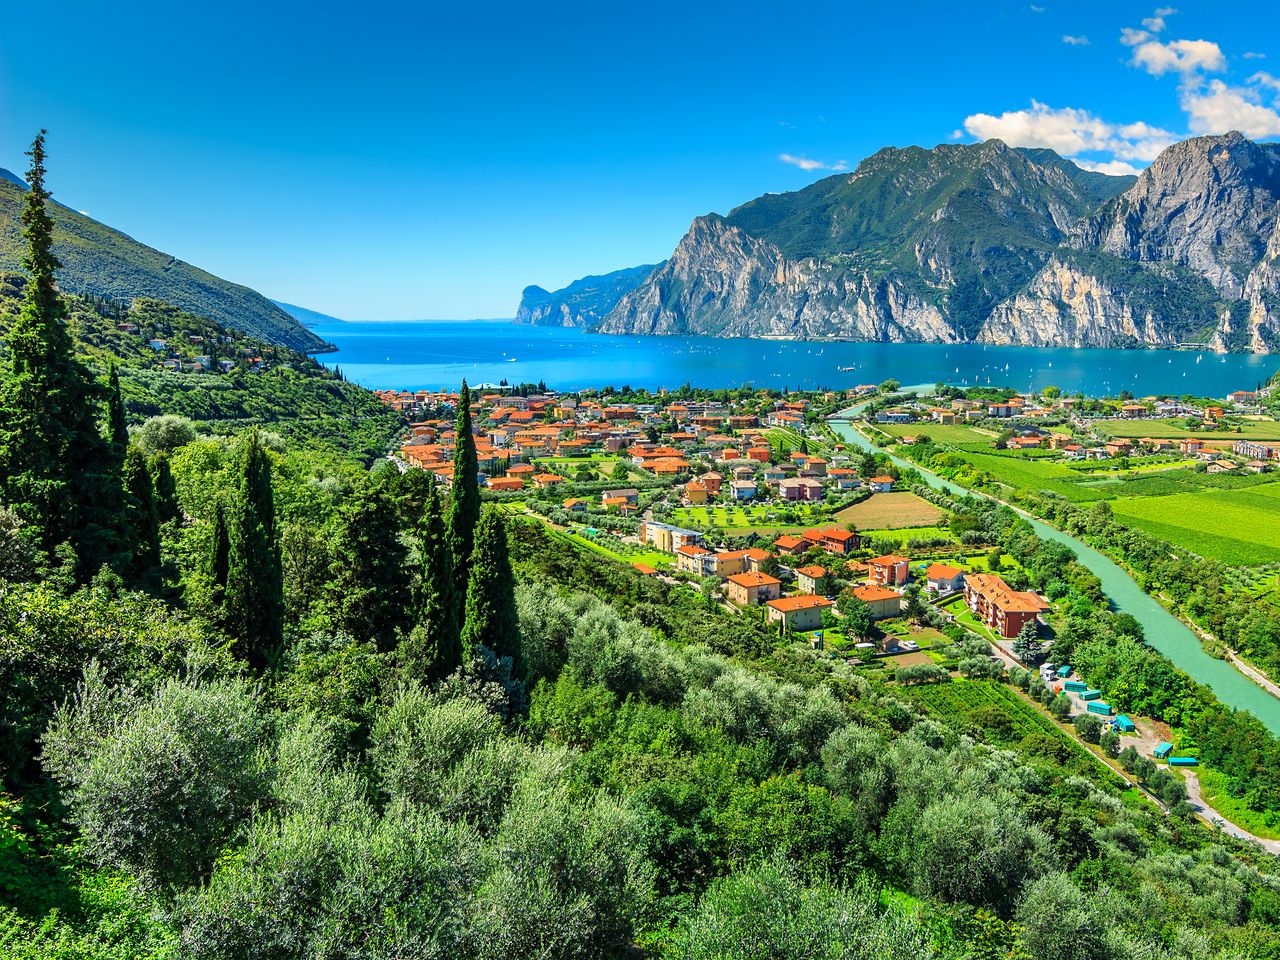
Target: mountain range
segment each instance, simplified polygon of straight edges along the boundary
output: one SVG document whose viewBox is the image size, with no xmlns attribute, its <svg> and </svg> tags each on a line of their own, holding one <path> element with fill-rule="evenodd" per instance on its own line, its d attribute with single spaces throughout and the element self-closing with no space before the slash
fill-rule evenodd
<svg viewBox="0 0 1280 960">
<path fill-rule="evenodd" d="M 523 319 L 585 326 L 602 333 L 951 342 L 1088 347 L 1164 347 L 1192 344 L 1219 351 L 1272 352 L 1280 348 L 1280 145 L 1256 143 L 1235 132 L 1174 143 L 1137 177 L 1089 172 L 1050 150 L 1009 148 L 1003 142 L 882 149 L 849 172 L 826 177 L 799 191 L 761 196 L 723 215 L 698 216 L 666 262 L 584 280 L 553 294 L 531 287 L 520 305 Z"/>
<path fill-rule="evenodd" d="M 545 326 L 577 327 L 592 326 L 602 320 L 625 294 L 633 290 L 662 264 L 649 264 L 615 271 L 604 275 L 584 277 L 559 290 L 549 291 L 537 285 L 525 287 L 515 318 L 517 322 Z"/>
<path fill-rule="evenodd" d="M 154 298 L 268 342 L 307 352 L 322 352 L 330 346 L 282 308 L 254 290 L 223 279 L 148 246 L 85 215 L 55 202 L 49 206 L 55 221 L 55 253 L 63 265 L 58 274 L 59 285 L 69 293 L 93 296 L 119 302 L 130 302 L 139 297 Z M 8 170 L 0 169 L 0 271 L 22 272 L 23 241 L 20 218 L 25 181 Z"/>
</svg>

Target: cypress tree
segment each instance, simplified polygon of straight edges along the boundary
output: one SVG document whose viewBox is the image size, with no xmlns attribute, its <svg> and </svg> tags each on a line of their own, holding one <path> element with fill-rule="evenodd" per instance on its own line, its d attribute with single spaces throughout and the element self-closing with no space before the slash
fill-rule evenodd
<svg viewBox="0 0 1280 960">
<path fill-rule="evenodd" d="M 506 531 L 500 510 L 491 505 L 483 513 L 477 526 L 465 606 L 465 616 L 462 634 L 462 646 L 469 661 L 482 645 L 501 657 L 509 657 L 512 662 L 512 675 L 523 680 L 526 672 L 523 656 L 515 593 L 515 581 L 510 562 Z"/>
<path fill-rule="evenodd" d="M 462 598 L 466 595 L 470 561 L 472 557 L 476 527 L 480 517 L 480 495 L 478 483 L 478 467 L 470 408 L 470 391 L 465 379 L 461 387 L 457 413 L 451 505 L 449 515 L 449 542 L 453 557 L 454 577 L 457 595 Z"/>
<path fill-rule="evenodd" d="M 108 435 L 123 463 L 129 440 L 126 416 L 122 396 L 117 367 L 114 361 L 109 364 L 108 389 Z"/>
<path fill-rule="evenodd" d="M 228 580 L 230 557 L 230 542 L 225 507 L 220 499 L 215 506 L 214 525 L 209 553 L 206 560 L 206 572 L 212 584 L 212 599 L 220 609 L 224 599 Z"/>
<path fill-rule="evenodd" d="M 96 573 L 101 564 L 118 560 L 121 518 L 120 460 L 112 456 L 96 422 L 100 389 L 75 357 L 64 308 L 56 284 L 56 271 L 61 265 L 52 252 L 54 223 L 46 207 L 52 196 L 44 185 L 45 169 L 44 130 L 40 131 L 28 153 L 31 162 L 21 216 L 27 247 L 23 262 L 29 276 L 23 304 L 6 337 L 10 361 L 0 389 L 0 498 L 22 518 L 24 535 L 30 537 L 45 559 L 78 557 L 76 576 L 81 582 Z"/>
<path fill-rule="evenodd" d="M 160 518 L 156 506 L 152 478 L 147 466 L 145 455 L 135 446 L 129 446 L 125 455 L 123 466 L 123 480 L 125 496 L 125 519 L 129 555 L 126 572 L 130 583 L 148 588 L 157 587 L 160 581 L 161 550 L 160 545 Z"/>
<path fill-rule="evenodd" d="M 401 542 L 396 506 L 383 484 L 379 483 L 353 493 L 341 507 L 340 529 L 330 570 L 333 575 L 329 585 L 330 605 L 335 623 L 358 640 L 372 640 L 383 653 L 394 648 L 399 633 L 411 625 L 410 586 L 405 549 Z"/>
<path fill-rule="evenodd" d="M 153 454 L 148 463 L 155 493 L 156 506 L 161 522 L 177 519 L 181 513 L 177 499 L 176 483 L 171 470 L 169 453 L 163 449 Z"/>
<path fill-rule="evenodd" d="M 226 627 L 242 657 L 257 669 L 267 668 L 278 653 L 283 637 L 283 579 L 280 550 L 276 532 L 270 461 L 255 428 L 245 445 L 241 458 L 238 496 L 228 524 L 229 543 L 225 607 Z"/>
<path fill-rule="evenodd" d="M 436 487 L 431 483 L 420 527 L 420 566 L 415 592 L 416 623 L 410 635 L 400 648 L 400 660 L 405 673 L 414 678 L 436 681 L 447 678 L 463 665 L 459 598 L 455 588 L 451 550 L 448 544 L 444 513 Z"/>
</svg>

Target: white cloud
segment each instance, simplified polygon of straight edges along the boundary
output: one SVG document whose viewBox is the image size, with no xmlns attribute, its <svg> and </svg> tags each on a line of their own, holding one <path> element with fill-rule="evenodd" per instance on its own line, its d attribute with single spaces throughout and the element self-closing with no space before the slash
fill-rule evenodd
<svg viewBox="0 0 1280 960">
<path fill-rule="evenodd" d="M 1188 114 L 1188 124 L 1191 131 L 1197 134 L 1219 134 L 1235 130 L 1253 138 L 1280 136 L 1280 115 L 1273 109 L 1259 103 L 1257 92 L 1248 88 L 1232 87 L 1215 78 L 1205 87 L 1183 89 L 1181 100 L 1182 109 Z"/>
<path fill-rule="evenodd" d="M 1062 37 L 1062 43 L 1072 46 L 1085 46 L 1090 45 L 1090 41 L 1088 37 L 1084 35 L 1076 35 L 1064 34 Z"/>
<path fill-rule="evenodd" d="M 1265 71 L 1259 71 L 1248 77 L 1248 83 L 1256 85 L 1260 87 L 1267 88 L 1280 93 L 1280 78 L 1277 77 Z"/>
<path fill-rule="evenodd" d="M 1132 65 L 1142 67 L 1155 76 L 1160 76 L 1172 71 L 1185 76 L 1201 72 L 1220 72 L 1226 70 L 1226 59 L 1219 45 L 1213 41 L 1180 39 L 1164 43 L 1154 39 L 1144 39 L 1133 45 Z"/>
<path fill-rule="evenodd" d="M 848 169 L 847 161 L 840 161 L 830 164 L 810 158 L 783 153 L 779 155 L 778 159 L 783 162 L 797 167 L 806 171 L 820 170 L 843 171 Z"/>
<path fill-rule="evenodd" d="M 1006 112 L 999 115 L 975 114 L 965 118 L 964 127 L 971 135 L 980 139 L 999 138 L 1012 146 L 1047 147 L 1069 158 L 1088 151 L 1110 153 L 1115 159 L 1149 161 L 1177 138 L 1174 134 L 1145 123 L 1114 124 L 1078 108 L 1054 108 L 1033 100 L 1031 108 Z"/>
<path fill-rule="evenodd" d="M 1243 58 L 1248 60 L 1253 59 L 1265 59 L 1267 54 L 1255 51 L 1247 51 L 1242 54 Z"/>
<path fill-rule="evenodd" d="M 1127 27 L 1123 27 L 1121 31 L 1120 42 L 1127 46 L 1134 46 L 1147 40 L 1151 37 L 1147 31 Z"/>
<path fill-rule="evenodd" d="M 1031 12 L 1039 14 L 1045 12 L 1046 8 L 1035 4 L 1031 4 L 1029 8 Z"/>
<path fill-rule="evenodd" d="M 1091 161 L 1076 158 L 1071 161 L 1084 170 L 1114 175 L 1137 175 L 1141 170 L 1126 162 L 1118 160 L 1104 161 Z"/>
<path fill-rule="evenodd" d="M 962 139 L 964 135 L 964 131 L 958 128 L 953 130 L 949 136 L 949 139 L 953 140 L 957 140 Z"/>
</svg>

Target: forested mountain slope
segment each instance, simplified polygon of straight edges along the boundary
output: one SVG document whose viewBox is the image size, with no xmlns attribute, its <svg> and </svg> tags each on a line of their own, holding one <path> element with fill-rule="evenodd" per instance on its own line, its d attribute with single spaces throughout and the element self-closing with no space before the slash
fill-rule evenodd
<svg viewBox="0 0 1280 960">
<path fill-rule="evenodd" d="M 102 376 L 112 361 L 119 366 L 126 411 L 132 424 L 166 413 L 190 418 L 200 431 L 225 434 L 257 424 L 307 445 L 331 445 L 367 460 L 381 455 L 404 424 L 401 418 L 386 408 L 372 393 L 341 378 L 304 353 L 269 342 L 150 298 L 136 298 L 130 306 L 87 296 L 66 296 L 65 300 L 78 354 Z M 0 273 L 0 341 L 19 309 L 26 281 L 22 275 Z"/>
<path fill-rule="evenodd" d="M 157 299 L 253 335 L 265 341 L 303 351 L 325 350 L 326 344 L 285 311 L 254 290 L 223 279 L 148 246 L 81 213 L 55 202 L 49 205 L 55 224 L 55 253 L 63 265 L 58 279 L 63 291 L 127 303 L 137 296 Z M 25 191 L 24 181 L 7 171 L 0 171 L 0 271 L 20 272 L 22 268 L 22 238 L 19 217 Z"/>
</svg>

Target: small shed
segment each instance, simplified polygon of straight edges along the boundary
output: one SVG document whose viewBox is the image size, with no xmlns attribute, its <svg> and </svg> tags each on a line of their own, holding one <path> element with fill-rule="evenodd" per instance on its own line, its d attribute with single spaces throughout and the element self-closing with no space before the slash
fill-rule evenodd
<svg viewBox="0 0 1280 960">
<path fill-rule="evenodd" d="M 1111 716 L 1113 711 L 1109 704 L 1095 700 L 1087 704 L 1086 708 L 1089 713 L 1105 716 Z"/>
<path fill-rule="evenodd" d="M 1096 689 L 1086 689 L 1079 694 L 1082 701 L 1092 701 L 1099 700 L 1101 696 L 1101 691 Z"/>
<path fill-rule="evenodd" d="M 1072 669 L 1070 665 L 1065 665 L 1065 664 L 1058 667 L 1056 671 L 1056 676 L 1060 679 L 1064 679 L 1072 674 Z"/>
<path fill-rule="evenodd" d="M 1168 761 L 1169 766 L 1185 767 L 1197 766 L 1198 762 L 1197 758 L 1191 757 L 1170 757 Z"/>
<path fill-rule="evenodd" d="M 1153 753 L 1154 758 L 1160 760 L 1166 759 L 1172 753 L 1173 745 L 1168 742 L 1161 742 L 1154 748 Z"/>
<path fill-rule="evenodd" d="M 1078 693 L 1082 693 L 1088 689 L 1087 684 L 1082 681 L 1066 681 L 1063 686 L 1066 691 Z"/>
<path fill-rule="evenodd" d="M 1121 714 L 1116 717 L 1113 724 L 1116 729 L 1123 733 L 1130 733 L 1136 731 L 1136 726 L 1130 718 L 1126 715 Z"/>
</svg>

